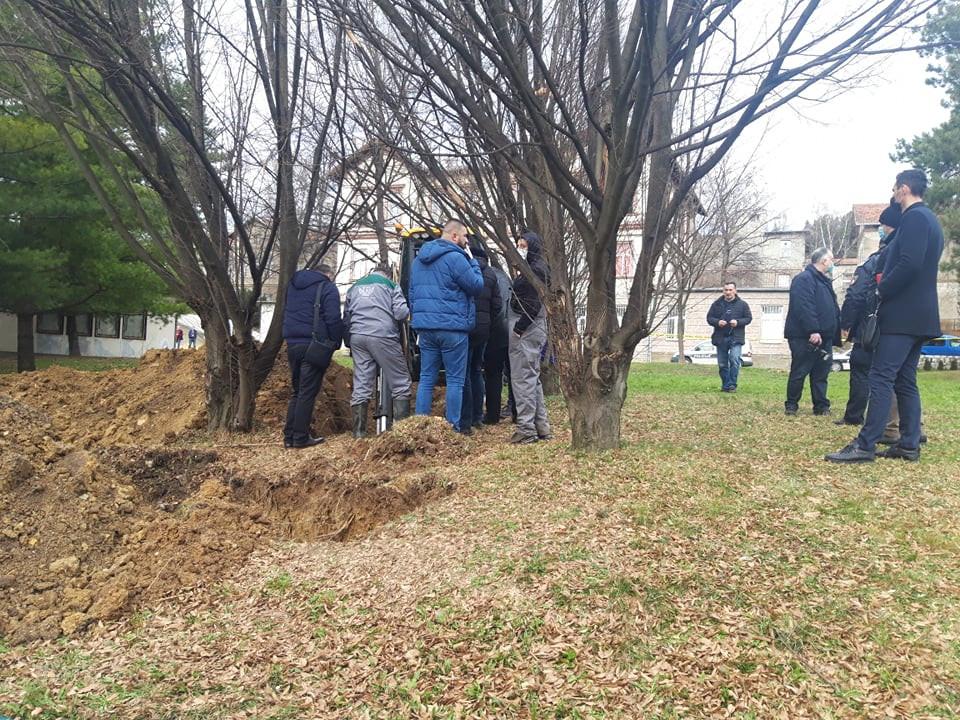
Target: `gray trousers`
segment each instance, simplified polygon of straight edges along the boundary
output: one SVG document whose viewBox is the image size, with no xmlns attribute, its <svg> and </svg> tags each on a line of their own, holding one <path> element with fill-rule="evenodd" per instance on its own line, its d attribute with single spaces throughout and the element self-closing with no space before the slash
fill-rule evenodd
<svg viewBox="0 0 960 720">
<path fill-rule="evenodd" d="M 509 356 L 511 377 L 510 381 L 516 405 L 517 417 L 517 432 L 526 435 L 546 435 L 550 433 L 550 426 L 546 410 L 542 385 L 540 379 L 540 353 L 547 339 L 545 314 L 543 310 L 520 338 L 513 332 L 513 328 L 519 317 L 511 308 L 509 312 Z"/>
<path fill-rule="evenodd" d="M 351 340 L 351 350 L 353 361 L 353 387 L 351 401 L 353 405 L 371 400 L 375 391 L 378 368 L 382 368 L 394 399 L 409 397 L 411 382 L 409 372 L 399 339 L 394 339 L 363 335 L 352 335 Z"/>
</svg>

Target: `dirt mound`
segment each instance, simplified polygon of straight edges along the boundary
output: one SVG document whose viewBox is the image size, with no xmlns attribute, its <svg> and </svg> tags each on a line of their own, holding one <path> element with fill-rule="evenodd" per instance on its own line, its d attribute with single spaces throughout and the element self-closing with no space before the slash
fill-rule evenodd
<svg viewBox="0 0 960 720">
<path fill-rule="evenodd" d="M 364 448 L 364 459 L 383 463 L 400 461 L 414 457 L 445 458 L 458 458 L 465 452 L 468 442 L 464 436 L 455 432 L 443 418 L 432 416 L 413 416 L 394 425 L 392 431 L 378 436 L 371 441 L 368 449 Z"/>
<path fill-rule="evenodd" d="M 42 371 L 0 377 L 0 391 L 48 413 L 64 440 L 88 448 L 98 445 L 152 445 L 171 441 L 187 432 L 205 428 L 205 359 L 203 353 L 161 350 L 147 352 L 136 367 L 102 372 L 88 372 L 57 366 Z M 334 362 L 326 374 L 314 411 L 314 432 L 326 435 L 346 431 L 350 425 L 351 371 Z M 255 422 L 261 427 L 282 429 L 290 393 L 289 367 L 284 353 L 279 353 L 273 369 L 258 394 Z"/>
</svg>

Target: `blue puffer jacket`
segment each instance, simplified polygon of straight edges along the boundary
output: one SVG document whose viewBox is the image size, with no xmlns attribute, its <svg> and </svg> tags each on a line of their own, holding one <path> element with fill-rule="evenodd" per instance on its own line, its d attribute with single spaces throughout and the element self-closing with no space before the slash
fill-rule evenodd
<svg viewBox="0 0 960 720">
<path fill-rule="evenodd" d="M 476 311 L 473 298 L 479 294 L 484 286 L 482 273 L 476 260 L 471 258 L 456 244 L 443 238 L 425 243 L 420 250 L 413 264 L 410 286 L 411 325 L 416 330 L 447 330 L 468 332 L 474 328 Z"/>
<path fill-rule="evenodd" d="M 320 284 L 320 324 L 326 328 L 327 337 L 334 342 L 336 347 L 340 346 L 343 333 L 343 326 L 340 309 L 340 296 L 336 285 L 320 272 L 313 270 L 306 269 L 298 271 L 294 274 L 288 287 L 283 322 L 283 336 L 289 345 L 307 344 L 311 341 L 314 313 L 314 301 L 317 296 L 318 284 Z M 323 330 L 318 328 L 318 337 L 322 338 Z"/>
</svg>

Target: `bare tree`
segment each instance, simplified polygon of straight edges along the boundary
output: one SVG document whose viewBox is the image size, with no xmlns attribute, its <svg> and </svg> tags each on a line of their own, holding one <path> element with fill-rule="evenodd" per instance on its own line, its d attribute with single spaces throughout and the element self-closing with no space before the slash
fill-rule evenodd
<svg viewBox="0 0 960 720">
<path fill-rule="evenodd" d="M 342 178 L 329 172 L 356 136 L 338 99 L 347 74 L 344 31 L 321 28 L 307 0 L 273 0 L 230 4 L 199 0 L 0 0 L 6 22 L 0 32 L 0 47 L 25 101 L 53 124 L 104 205 L 118 233 L 201 318 L 206 338 L 208 423 L 211 428 L 250 429 L 257 389 L 271 368 L 282 343 L 281 324 L 286 287 L 309 236 L 321 238 L 309 251 L 321 256 L 348 223 Z M 263 290 L 272 273 L 277 286 L 277 311 L 261 346 L 252 341 L 253 322 Z M 143 194 L 154 193 L 164 212 L 151 212 Z M 263 232 L 251 234 L 248 219 L 263 218 Z M 124 205 L 111 202 L 107 186 L 117 188 Z M 238 258 L 243 272 L 231 271 L 231 257 Z M 92 171 L 91 153 L 105 172 Z"/>
<path fill-rule="evenodd" d="M 649 313 L 655 279 L 674 218 L 681 212 L 691 189 L 719 163 L 749 124 L 802 95 L 807 97 L 821 80 L 839 84 L 856 74 L 858 60 L 901 48 L 896 31 L 922 16 L 938 0 L 873 0 L 844 15 L 814 0 L 786 0 L 777 4 L 745 1 L 591 0 L 478 0 L 435 3 L 424 0 L 324 0 L 351 33 L 403 80 L 404 96 L 380 101 L 397 103 L 402 123 L 397 142 L 404 154 L 426 168 L 440 191 L 457 190 L 445 162 L 455 156 L 475 172 L 474 183 L 490 200 L 463 208 L 472 224 L 487 223 L 512 266 L 537 282 L 502 230 L 529 226 L 542 232 L 551 269 L 551 286 L 538 285 L 548 307 L 575 446 L 599 448 L 617 446 L 628 372 L 637 342 L 650 332 Z M 618 319 L 615 286 L 616 243 L 621 226 L 630 213 L 641 218 L 642 242 L 624 314 Z M 565 219 L 569 218 L 584 249 L 589 276 L 586 298 L 586 330 L 581 341 L 568 271 Z M 683 158 L 694 158 L 678 173 Z"/>
</svg>

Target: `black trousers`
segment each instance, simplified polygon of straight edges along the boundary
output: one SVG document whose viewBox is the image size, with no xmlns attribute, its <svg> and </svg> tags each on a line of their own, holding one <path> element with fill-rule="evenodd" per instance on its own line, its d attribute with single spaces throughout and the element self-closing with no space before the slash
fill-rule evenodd
<svg viewBox="0 0 960 720">
<path fill-rule="evenodd" d="M 815 413 L 826 412 L 830 407 L 830 402 L 827 396 L 827 379 L 831 369 L 832 360 L 829 352 L 826 358 L 820 348 L 811 346 L 806 339 L 789 338 L 788 342 L 791 353 L 791 364 L 785 406 L 789 411 L 798 409 L 805 381 L 809 375 L 811 396 Z"/>
<path fill-rule="evenodd" d="M 307 349 L 307 344 L 287 345 L 288 362 L 291 370 L 292 392 L 288 405 L 287 415 L 284 431 L 285 442 L 296 444 L 309 440 L 311 422 L 316 398 L 326 371 L 329 366 L 329 361 L 323 366 L 315 365 L 303 359 Z"/>
<path fill-rule="evenodd" d="M 869 397 L 869 374 L 873 353 L 866 350 L 857 342 L 851 350 L 850 361 L 849 397 L 843 418 L 845 422 L 852 424 L 862 424 Z"/>
<path fill-rule="evenodd" d="M 484 361 L 485 406 L 486 410 L 483 421 L 486 424 L 497 424 L 500 419 L 504 374 L 509 375 L 508 350 L 507 346 L 501 347 L 492 347 L 488 344 L 485 352 Z"/>
</svg>

